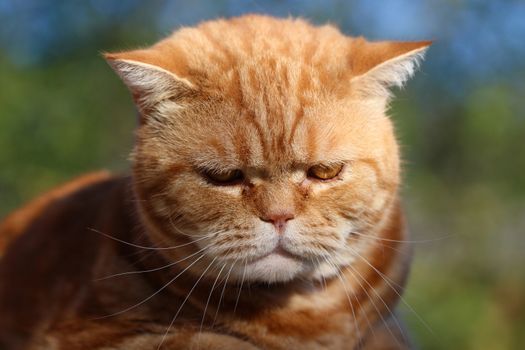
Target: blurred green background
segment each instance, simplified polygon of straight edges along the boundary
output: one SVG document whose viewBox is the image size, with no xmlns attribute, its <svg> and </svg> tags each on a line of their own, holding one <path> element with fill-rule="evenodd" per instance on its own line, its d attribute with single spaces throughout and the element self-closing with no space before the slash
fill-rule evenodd
<svg viewBox="0 0 525 350">
<path fill-rule="evenodd" d="M 0 218 L 36 194 L 79 174 L 103 167 L 123 173 L 128 169 L 127 155 L 132 145 L 136 114 L 127 91 L 100 56 L 100 51 L 132 48 L 152 43 L 176 28 L 219 16 L 227 17 L 248 12 L 266 13 L 280 16 L 301 15 L 316 23 L 333 22 L 348 34 L 365 36 L 371 39 L 435 40 L 422 69 L 403 91 L 397 91 L 391 112 L 404 150 L 404 199 L 414 240 L 415 258 L 411 277 L 402 311 L 421 349 L 525 349 L 525 158 L 525 1 L 434 0 L 344 1 L 254 1 L 226 0 L 215 1 L 121 0 L 5 0 L 0 2 Z"/>
</svg>

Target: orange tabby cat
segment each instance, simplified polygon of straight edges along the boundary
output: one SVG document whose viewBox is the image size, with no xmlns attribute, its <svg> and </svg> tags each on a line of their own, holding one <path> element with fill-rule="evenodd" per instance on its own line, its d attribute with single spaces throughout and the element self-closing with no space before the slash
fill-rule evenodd
<svg viewBox="0 0 525 350">
<path fill-rule="evenodd" d="M 52 191 L 9 216 L 0 227 L 0 349 L 401 349 L 410 346 L 394 312 L 408 271 L 409 253 L 398 196 L 399 154 L 391 122 L 385 114 L 391 86 L 401 86 L 412 74 L 430 42 L 373 42 L 344 36 L 332 26 L 315 27 L 300 19 L 279 19 L 254 15 L 226 20 L 209 21 L 194 28 L 184 28 L 149 48 L 105 55 L 108 61 L 130 89 L 142 116 L 133 153 L 133 175 L 125 178 L 102 173 L 88 175 Z"/>
</svg>

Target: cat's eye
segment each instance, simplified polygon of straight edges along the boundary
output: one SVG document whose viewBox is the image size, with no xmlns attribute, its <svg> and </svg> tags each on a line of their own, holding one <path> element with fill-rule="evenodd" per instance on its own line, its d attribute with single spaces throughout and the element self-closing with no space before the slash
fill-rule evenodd
<svg viewBox="0 0 525 350">
<path fill-rule="evenodd" d="M 307 174 L 308 177 L 320 180 L 329 180 L 333 179 L 338 176 L 341 172 L 343 168 L 344 164 L 336 164 L 330 165 L 318 164 L 313 166 L 308 169 Z"/>
<path fill-rule="evenodd" d="M 232 170 L 222 171 L 202 171 L 203 175 L 211 182 L 218 185 L 233 185 L 237 184 L 244 179 L 244 175 L 242 171 L 237 169 Z"/>
</svg>

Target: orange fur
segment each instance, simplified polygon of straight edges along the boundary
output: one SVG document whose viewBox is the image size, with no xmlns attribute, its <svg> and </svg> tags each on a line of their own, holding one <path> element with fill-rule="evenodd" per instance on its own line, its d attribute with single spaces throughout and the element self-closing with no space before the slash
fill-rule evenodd
<svg viewBox="0 0 525 350">
<path fill-rule="evenodd" d="M 364 349 L 409 347 L 394 312 L 408 269 L 409 255 L 397 191 L 400 179 L 398 149 L 391 123 L 385 113 L 390 87 L 403 84 L 413 72 L 429 42 L 368 42 L 362 38 L 347 37 L 331 26 L 315 27 L 300 19 L 282 19 L 254 15 L 203 23 L 195 28 L 184 28 L 149 48 L 105 55 L 108 61 L 130 89 L 141 114 L 131 177 L 89 176 L 49 193 L 8 218 L 0 227 L 0 311 L 0 347 L 8 349 L 283 349 Z M 309 175 L 312 165 L 342 170 L 323 181 Z M 237 181 L 217 184 L 209 174 L 241 174 Z"/>
</svg>

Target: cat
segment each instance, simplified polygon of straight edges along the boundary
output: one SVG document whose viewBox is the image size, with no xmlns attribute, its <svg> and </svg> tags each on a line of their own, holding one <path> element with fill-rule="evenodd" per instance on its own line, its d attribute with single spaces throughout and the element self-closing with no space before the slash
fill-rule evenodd
<svg viewBox="0 0 525 350">
<path fill-rule="evenodd" d="M 118 176 L 104 172 L 89 174 L 57 188 L 9 215 L 0 226 L 0 349 L 26 349 L 403 349 L 411 347 L 408 337 L 395 313 L 409 269 L 410 253 L 398 191 L 400 180 L 400 156 L 391 121 L 386 114 L 392 86 L 402 86 L 416 69 L 431 42 L 370 42 L 362 38 L 347 37 L 332 25 L 314 26 L 300 18 L 280 19 L 262 15 L 247 15 L 237 18 L 206 21 L 195 27 L 183 28 L 147 49 L 104 54 L 107 61 L 128 87 L 141 114 L 132 159 L 132 176 Z"/>
</svg>

